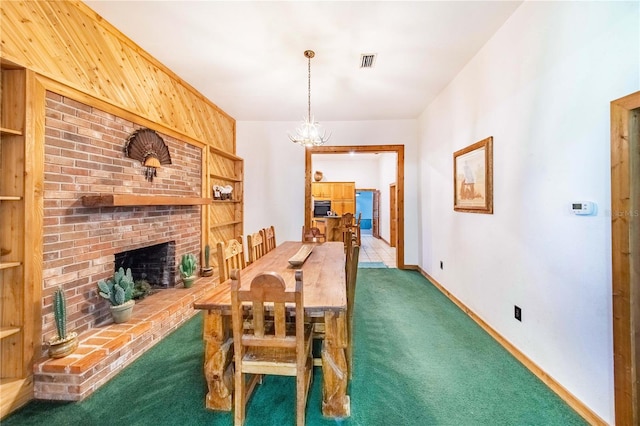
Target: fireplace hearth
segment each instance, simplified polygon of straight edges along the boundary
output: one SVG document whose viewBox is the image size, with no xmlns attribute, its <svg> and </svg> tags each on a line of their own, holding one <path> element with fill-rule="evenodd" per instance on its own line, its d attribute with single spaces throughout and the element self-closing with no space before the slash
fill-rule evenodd
<svg viewBox="0 0 640 426">
<path fill-rule="evenodd" d="M 121 267 L 125 269 L 131 268 L 132 275 L 135 280 L 146 279 L 152 287 L 159 288 L 170 288 L 175 287 L 176 282 L 175 277 L 175 240 L 164 243 L 126 251 L 115 254 L 115 271 Z"/>
</svg>

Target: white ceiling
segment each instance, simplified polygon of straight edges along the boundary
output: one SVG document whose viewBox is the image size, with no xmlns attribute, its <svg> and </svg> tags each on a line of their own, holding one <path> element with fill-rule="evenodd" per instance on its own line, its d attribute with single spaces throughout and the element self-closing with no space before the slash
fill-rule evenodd
<svg viewBox="0 0 640 426">
<path fill-rule="evenodd" d="M 308 48 L 317 53 L 311 61 L 311 109 L 317 121 L 347 121 L 416 118 L 509 17 L 523 1 L 274 1 L 128 1 L 98 0 L 85 3 L 132 40 L 238 121 L 300 121 L 307 113 L 307 60 L 302 53 Z M 377 58 L 373 69 L 360 69 L 361 53 L 377 53 Z"/>
</svg>

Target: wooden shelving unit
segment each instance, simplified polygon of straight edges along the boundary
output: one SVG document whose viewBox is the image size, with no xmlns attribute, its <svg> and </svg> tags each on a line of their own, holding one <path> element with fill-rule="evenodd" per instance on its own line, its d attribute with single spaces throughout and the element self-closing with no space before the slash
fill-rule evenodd
<svg viewBox="0 0 640 426">
<path fill-rule="evenodd" d="M 230 185 L 233 189 L 230 200 L 213 199 L 209 205 L 205 220 L 207 232 L 204 244 L 208 244 L 211 248 L 211 261 L 215 264 L 215 249 L 218 242 L 239 237 L 243 232 L 243 159 L 239 157 L 212 147 L 208 147 L 206 171 L 207 180 L 205 184 L 207 195 L 213 197 L 214 186 L 225 186 Z"/>
<path fill-rule="evenodd" d="M 0 128 L 0 358 L 0 396 L 0 419 L 27 402 L 33 397 L 32 365 L 34 356 L 34 335 L 33 293 L 29 282 L 25 251 L 28 222 L 27 216 L 32 206 L 27 204 L 25 195 L 30 193 L 27 189 L 26 179 L 30 172 L 28 141 L 27 116 L 28 71 L 3 63 L 0 72 L 1 81 Z"/>
</svg>

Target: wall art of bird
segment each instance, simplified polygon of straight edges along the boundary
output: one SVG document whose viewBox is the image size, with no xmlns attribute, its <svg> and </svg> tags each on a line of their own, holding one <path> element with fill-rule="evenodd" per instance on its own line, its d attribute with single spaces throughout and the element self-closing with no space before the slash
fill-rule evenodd
<svg viewBox="0 0 640 426">
<path fill-rule="evenodd" d="M 140 161 L 145 169 L 145 177 L 150 183 L 157 174 L 157 170 L 162 165 L 167 165 L 172 164 L 169 150 L 163 140 L 154 130 L 146 128 L 141 128 L 132 133 L 129 137 L 124 148 L 124 152 L 127 157 Z"/>
</svg>

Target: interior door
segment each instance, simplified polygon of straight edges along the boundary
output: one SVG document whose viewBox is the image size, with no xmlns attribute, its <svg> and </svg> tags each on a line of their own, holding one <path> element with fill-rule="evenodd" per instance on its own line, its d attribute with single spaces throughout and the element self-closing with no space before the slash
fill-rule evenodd
<svg viewBox="0 0 640 426">
<path fill-rule="evenodd" d="M 390 221 L 390 247 L 397 247 L 397 195 L 396 184 L 389 184 L 390 204 L 389 202 L 390 210 L 390 215 L 389 213 Z"/>
<path fill-rule="evenodd" d="M 377 190 L 373 192 L 372 221 L 372 235 L 376 238 L 380 238 L 379 231 L 379 219 L 380 197 L 380 192 L 381 191 Z"/>
</svg>

